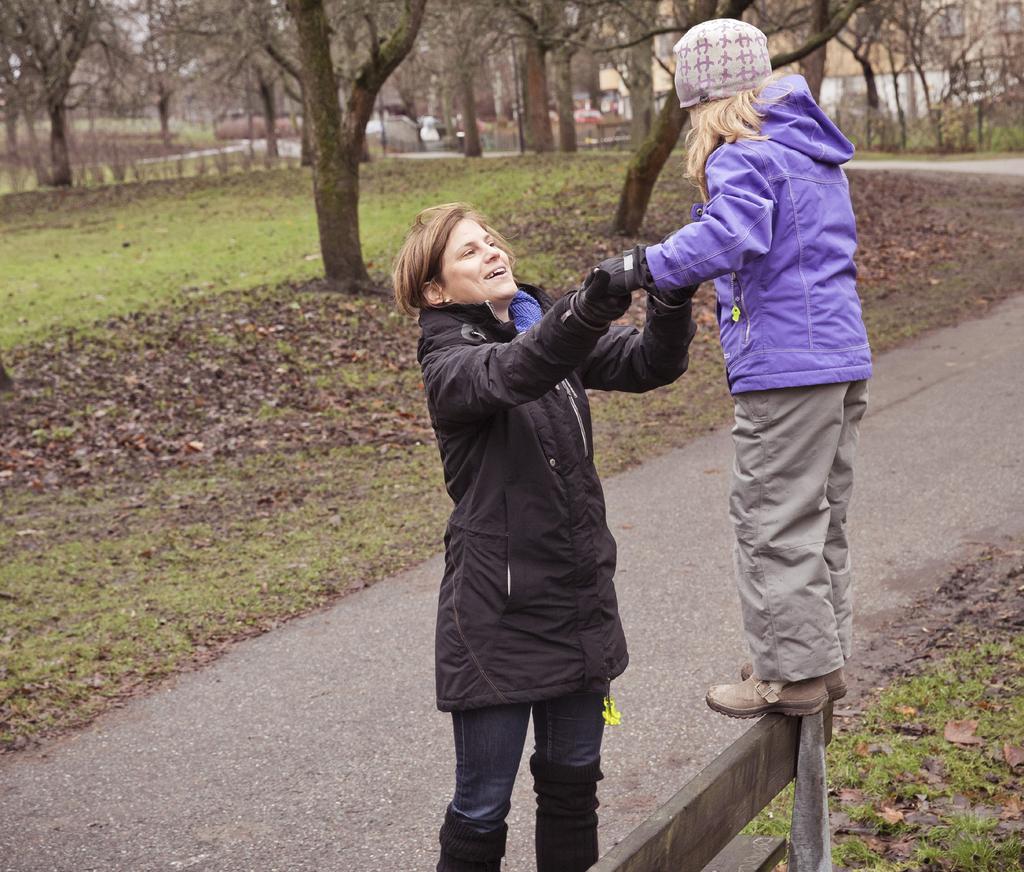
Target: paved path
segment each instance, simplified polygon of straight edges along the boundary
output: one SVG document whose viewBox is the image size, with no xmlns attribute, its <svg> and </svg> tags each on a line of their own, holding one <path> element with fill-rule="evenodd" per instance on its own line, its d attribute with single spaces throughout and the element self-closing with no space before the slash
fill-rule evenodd
<svg viewBox="0 0 1024 872">
<path fill-rule="evenodd" d="M 0 758 L 0 869 L 9 872 L 200 870 L 271 872 L 400 872 L 433 869 L 436 831 L 453 777 L 449 719 L 434 710 L 432 695 L 432 624 L 441 560 L 435 559 L 321 612 L 239 645 L 210 667 L 184 676 L 47 749 Z M 859 477 L 852 515 L 858 572 L 858 620 L 863 626 L 937 581 L 935 573 L 977 543 L 1024 530 L 1024 380 L 1024 302 L 1022 295 L 993 311 L 987 318 L 934 334 L 879 359 L 863 433 Z M 615 687 L 625 723 L 606 734 L 602 838 L 606 847 L 625 835 L 745 727 L 707 711 L 701 699 L 707 684 L 732 672 L 742 655 L 738 609 L 731 579 L 726 494 L 731 448 L 724 429 L 607 482 L 610 523 L 620 542 L 619 592 L 633 663 Z M 532 795 L 523 776 L 513 803 L 508 871 L 531 870 Z"/>
<path fill-rule="evenodd" d="M 846 169 L 865 170 L 927 171 L 941 173 L 949 172 L 973 174 L 988 174 L 1024 176 L 1024 158 L 999 158 L 995 159 L 951 160 L 877 160 L 869 159 L 859 160 L 855 159 L 846 165 Z"/>
</svg>

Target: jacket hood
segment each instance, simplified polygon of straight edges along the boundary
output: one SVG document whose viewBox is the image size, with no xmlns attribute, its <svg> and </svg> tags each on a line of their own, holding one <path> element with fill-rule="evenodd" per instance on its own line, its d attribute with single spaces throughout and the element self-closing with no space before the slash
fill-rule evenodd
<svg viewBox="0 0 1024 872">
<path fill-rule="evenodd" d="M 758 108 L 764 115 L 761 132 L 772 140 L 806 155 L 814 160 L 835 165 L 846 163 L 854 155 L 854 146 L 816 103 L 803 76 L 791 75 L 772 83 L 764 89 Z"/>
</svg>

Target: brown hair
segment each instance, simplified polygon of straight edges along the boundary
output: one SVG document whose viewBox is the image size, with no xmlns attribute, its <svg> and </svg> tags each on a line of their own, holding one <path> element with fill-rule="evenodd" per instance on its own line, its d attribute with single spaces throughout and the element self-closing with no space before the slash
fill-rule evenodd
<svg viewBox="0 0 1024 872">
<path fill-rule="evenodd" d="M 466 203 L 457 202 L 437 205 L 423 210 L 417 214 L 395 259 L 392 274 L 395 300 L 398 307 L 408 315 L 416 315 L 416 310 L 429 306 L 425 294 L 430 284 L 438 281 L 441 273 L 444 250 L 455 227 L 463 218 L 475 221 L 494 238 L 496 245 L 509 256 L 510 267 L 514 265 L 515 258 L 511 249 L 504 237 L 492 228 L 482 214 Z"/>
</svg>

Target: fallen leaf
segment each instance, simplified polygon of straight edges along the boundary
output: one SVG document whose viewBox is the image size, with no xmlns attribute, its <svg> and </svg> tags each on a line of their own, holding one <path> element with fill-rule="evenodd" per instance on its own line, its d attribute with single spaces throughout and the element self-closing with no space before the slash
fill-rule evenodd
<svg viewBox="0 0 1024 872">
<path fill-rule="evenodd" d="M 961 745 L 981 745 L 983 740 L 974 734 L 978 726 L 978 721 L 969 719 L 967 720 L 951 720 L 946 723 L 944 730 L 944 738 L 950 742 Z"/>
<path fill-rule="evenodd" d="M 896 706 L 895 711 L 900 714 L 910 717 L 914 716 L 918 714 L 918 710 L 911 706 Z"/>
<path fill-rule="evenodd" d="M 869 836 L 864 839 L 865 843 L 870 850 L 880 855 L 884 854 L 886 849 L 886 843 L 875 837 Z"/>
<path fill-rule="evenodd" d="M 204 442 L 196 440 L 193 440 L 186 443 L 186 449 L 192 452 L 202 452 L 204 449 Z"/>
<path fill-rule="evenodd" d="M 1011 796 L 1006 802 L 1002 804 L 1002 810 L 999 816 L 1003 820 L 1009 820 L 1018 819 L 1024 816 L 1024 804 L 1015 796 Z"/>
<path fill-rule="evenodd" d="M 841 803 L 846 804 L 858 804 L 864 802 L 865 798 L 864 792 L 860 790 L 852 788 L 844 788 L 839 791 L 838 797 Z"/>
<path fill-rule="evenodd" d="M 1006 762 L 1014 771 L 1019 767 L 1024 766 L 1024 748 L 1012 745 L 1008 742 L 1003 743 L 1003 755 Z"/>
<path fill-rule="evenodd" d="M 904 818 L 903 812 L 890 806 L 883 806 L 879 812 L 879 815 L 882 819 L 891 824 L 897 824 L 903 822 Z"/>
<path fill-rule="evenodd" d="M 909 839 L 907 840 L 895 841 L 890 844 L 886 852 L 886 856 L 891 858 L 904 860 L 909 858 L 913 853 L 916 846 L 916 840 Z"/>
</svg>

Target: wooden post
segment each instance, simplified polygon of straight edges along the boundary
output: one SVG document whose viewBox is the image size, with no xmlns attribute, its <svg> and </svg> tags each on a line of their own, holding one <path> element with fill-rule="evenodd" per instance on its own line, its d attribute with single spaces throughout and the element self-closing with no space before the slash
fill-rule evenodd
<svg viewBox="0 0 1024 872">
<path fill-rule="evenodd" d="M 721 857 L 749 853 L 753 845 L 751 839 L 734 838 L 796 775 L 801 718 L 770 715 L 760 720 L 591 868 L 591 872 L 697 872 L 728 869 Z M 757 848 L 764 862 L 779 851 L 778 843 L 769 840 Z M 831 738 L 832 707 L 830 703 L 825 709 L 823 727 L 826 744 Z"/>
</svg>

